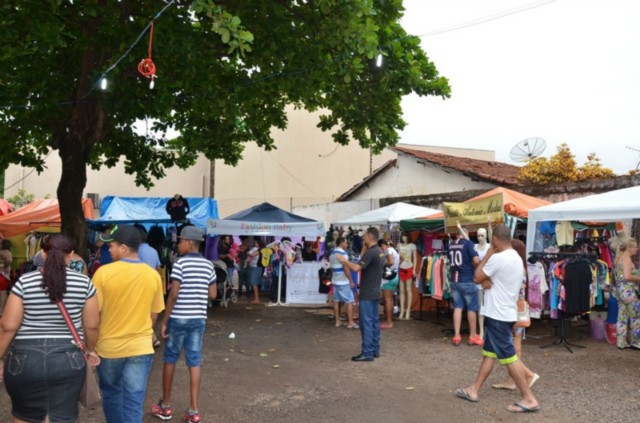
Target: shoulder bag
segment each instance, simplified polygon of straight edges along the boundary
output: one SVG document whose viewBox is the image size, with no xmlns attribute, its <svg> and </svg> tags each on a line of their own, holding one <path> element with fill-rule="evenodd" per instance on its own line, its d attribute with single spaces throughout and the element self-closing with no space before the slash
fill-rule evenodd
<svg viewBox="0 0 640 423">
<path fill-rule="evenodd" d="M 82 353 L 85 360 L 86 375 L 85 380 L 80 392 L 79 401 L 85 408 L 94 408 L 101 404 L 101 396 L 95 369 L 88 360 L 84 350 L 84 346 L 63 302 L 58 300 L 57 304 L 64 319 L 71 332 L 77 346 Z"/>
</svg>

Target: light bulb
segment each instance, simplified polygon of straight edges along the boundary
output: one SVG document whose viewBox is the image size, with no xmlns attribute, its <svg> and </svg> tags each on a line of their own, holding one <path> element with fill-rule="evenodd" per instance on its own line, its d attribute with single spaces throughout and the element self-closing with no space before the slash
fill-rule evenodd
<svg viewBox="0 0 640 423">
<path fill-rule="evenodd" d="M 377 67 L 381 67 L 383 63 L 383 57 L 381 53 L 380 52 L 377 56 L 376 61 L 376 65 Z"/>
<path fill-rule="evenodd" d="M 100 83 L 100 87 L 102 90 L 106 90 L 108 85 L 108 81 L 107 81 L 106 77 L 102 77 Z"/>
<path fill-rule="evenodd" d="M 151 78 L 150 84 L 149 85 L 149 89 L 153 90 L 155 85 L 154 78 Z"/>
</svg>

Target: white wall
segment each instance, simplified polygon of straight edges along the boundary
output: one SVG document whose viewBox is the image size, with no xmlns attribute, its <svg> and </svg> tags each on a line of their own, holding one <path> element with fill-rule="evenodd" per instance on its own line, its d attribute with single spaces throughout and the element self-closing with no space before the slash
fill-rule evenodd
<svg viewBox="0 0 640 423">
<path fill-rule="evenodd" d="M 454 171 L 448 172 L 438 166 L 422 162 L 415 158 L 402 155 L 397 158 L 397 165 L 389 169 L 371 181 L 367 186 L 363 187 L 348 199 L 353 200 L 362 200 L 370 198 L 382 198 L 417 195 L 423 195 L 477 189 L 491 189 L 497 186 L 483 182 L 477 182 Z"/>
<path fill-rule="evenodd" d="M 148 190 L 135 185 L 135 177 L 125 173 L 122 162 L 112 168 L 103 167 L 99 171 L 87 169 L 87 184 L 84 193 L 98 193 L 102 199 L 105 195 L 128 196 L 171 196 L 176 193 L 196 197 L 208 196 L 209 160 L 201 156 L 193 167 L 187 170 L 175 168 L 167 170 L 167 176 L 160 180 L 154 180 L 155 186 Z M 61 163 L 56 151 L 47 158 L 45 171 L 40 175 L 30 169 L 14 165 L 10 166 L 5 173 L 5 198 L 14 195 L 21 188 L 32 194 L 37 198 L 42 198 L 48 195 L 56 199 L 56 191 L 61 175 Z"/>
</svg>

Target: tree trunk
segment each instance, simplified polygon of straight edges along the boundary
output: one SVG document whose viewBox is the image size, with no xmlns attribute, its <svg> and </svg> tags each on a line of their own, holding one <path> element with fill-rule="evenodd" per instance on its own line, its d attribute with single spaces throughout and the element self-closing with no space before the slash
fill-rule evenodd
<svg viewBox="0 0 640 423">
<path fill-rule="evenodd" d="M 88 259 L 87 236 L 87 228 L 82 205 L 82 196 L 87 180 L 87 158 L 82 147 L 82 141 L 71 136 L 67 136 L 59 143 L 59 152 L 62 162 L 62 174 L 57 191 L 62 223 L 61 231 L 72 238 L 76 243 L 76 252 L 86 260 Z"/>
</svg>

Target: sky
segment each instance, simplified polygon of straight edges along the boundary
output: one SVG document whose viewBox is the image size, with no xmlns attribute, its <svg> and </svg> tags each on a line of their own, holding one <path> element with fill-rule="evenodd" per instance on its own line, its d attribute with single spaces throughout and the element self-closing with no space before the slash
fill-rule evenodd
<svg viewBox="0 0 640 423">
<path fill-rule="evenodd" d="M 401 134 L 402 143 L 486 149 L 496 151 L 496 160 L 511 163 L 508 152 L 519 142 L 530 137 L 542 137 L 548 145 L 542 155 L 548 157 L 556 152 L 558 144 L 567 143 L 581 165 L 590 152 L 595 152 L 603 164 L 619 174 L 625 174 L 639 164 L 640 153 L 625 147 L 640 148 L 640 0 L 404 0 L 405 14 L 401 24 L 409 34 L 422 35 L 420 44 L 441 74 L 449 79 L 452 90 L 451 98 L 407 96 L 403 100 L 404 119 L 409 124 Z M 452 29 L 473 22 L 478 24 L 435 34 L 442 29 Z M 484 18 L 502 16 L 498 19 L 482 22 Z"/>
</svg>

